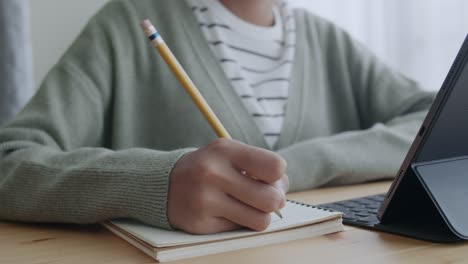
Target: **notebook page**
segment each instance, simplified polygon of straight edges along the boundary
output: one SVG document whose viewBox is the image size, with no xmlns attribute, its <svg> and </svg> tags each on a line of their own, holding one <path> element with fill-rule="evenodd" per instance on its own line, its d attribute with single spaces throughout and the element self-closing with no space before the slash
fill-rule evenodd
<svg viewBox="0 0 468 264">
<path fill-rule="evenodd" d="M 133 220 L 115 220 L 110 222 L 121 229 L 146 242 L 155 247 L 159 248 L 192 244 L 196 243 L 209 242 L 234 238 L 258 235 L 264 233 L 268 233 L 317 223 L 341 217 L 342 214 L 337 212 L 331 212 L 306 206 L 292 202 L 288 202 L 285 208 L 281 210 L 282 214 L 284 218 L 282 219 L 272 213 L 272 221 L 270 226 L 264 232 L 257 232 L 249 230 L 240 230 L 211 235 L 192 235 L 179 231 L 170 231 L 156 228 L 145 225 Z"/>
</svg>

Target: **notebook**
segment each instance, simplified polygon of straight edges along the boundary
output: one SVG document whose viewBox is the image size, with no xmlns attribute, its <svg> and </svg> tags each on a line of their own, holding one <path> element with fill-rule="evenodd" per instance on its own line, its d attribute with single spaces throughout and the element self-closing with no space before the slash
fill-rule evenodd
<svg viewBox="0 0 468 264">
<path fill-rule="evenodd" d="M 343 231 L 342 218 L 342 213 L 332 211 L 293 201 L 288 201 L 286 207 L 281 211 L 284 218 L 282 219 L 272 213 L 272 221 L 269 227 L 264 232 L 257 232 L 249 230 L 240 230 L 211 235 L 193 235 L 178 231 L 172 231 L 160 229 L 148 226 L 133 220 L 115 220 L 110 222 L 104 223 L 104 226 L 117 235 L 152 257 L 159 262 L 166 262 L 195 257 L 249 248 L 262 246 L 318 236 Z"/>
</svg>

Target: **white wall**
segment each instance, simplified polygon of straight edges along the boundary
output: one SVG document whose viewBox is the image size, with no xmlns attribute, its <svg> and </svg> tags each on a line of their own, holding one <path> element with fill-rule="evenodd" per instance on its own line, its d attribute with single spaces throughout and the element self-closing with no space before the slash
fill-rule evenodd
<svg viewBox="0 0 468 264">
<path fill-rule="evenodd" d="M 385 61 L 421 83 L 428 89 L 434 90 L 439 88 L 468 29 L 468 0 L 453 0 L 449 1 L 439 0 L 335 0 L 290 0 L 294 5 L 303 6 L 336 22 L 344 27 L 365 43 Z M 109 0 L 31 0 L 32 24 L 35 80 L 37 85 L 74 39 L 89 18 Z M 182 0 L 163 0 L 167 1 L 184 1 Z"/>
<path fill-rule="evenodd" d="M 421 83 L 426 88 L 432 90 L 439 89 L 468 31 L 468 1 L 464 0 L 359 0 L 290 0 L 295 4 L 308 8 L 324 16 L 343 27 L 367 45 L 381 58 L 390 65 Z"/>
<path fill-rule="evenodd" d="M 41 82 L 45 75 L 57 61 L 78 34 L 89 18 L 109 0 L 30 0 L 31 6 L 31 22 L 34 62 L 34 74 L 36 86 Z"/>
</svg>

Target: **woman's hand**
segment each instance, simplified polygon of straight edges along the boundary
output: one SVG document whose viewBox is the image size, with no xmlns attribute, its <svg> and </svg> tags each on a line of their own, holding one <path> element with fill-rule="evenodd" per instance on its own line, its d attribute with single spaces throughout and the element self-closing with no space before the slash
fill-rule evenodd
<svg viewBox="0 0 468 264">
<path fill-rule="evenodd" d="M 288 177 L 285 175 L 286 163 L 280 156 L 270 151 L 254 147 L 232 140 L 218 139 L 207 146 L 184 156 L 177 162 L 171 174 L 168 207 L 168 215 L 170 223 L 173 227 L 193 234 L 206 234 L 217 233 L 245 227 L 258 231 L 264 231 L 270 224 L 270 214 L 284 207 L 286 203 L 285 194 L 289 187 Z"/>
</svg>

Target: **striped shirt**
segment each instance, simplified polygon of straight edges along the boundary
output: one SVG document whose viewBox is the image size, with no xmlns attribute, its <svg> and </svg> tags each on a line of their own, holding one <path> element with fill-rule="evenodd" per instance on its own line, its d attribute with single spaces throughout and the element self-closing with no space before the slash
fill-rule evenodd
<svg viewBox="0 0 468 264">
<path fill-rule="evenodd" d="M 209 44 L 212 51 L 221 65 L 227 77 L 231 82 L 233 88 L 240 97 L 247 110 L 252 116 L 259 129 L 263 134 L 270 148 L 274 147 L 281 133 L 288 100 L 290 80 L 295 50 L 295 22 L 290 8 L 284 1 L 278 0 L 274 9 L 275 24 L 271 27 L 263 27 L 251 24 L 234 15 L 221 3 L 217 0 L 187 0 L 191 7 Z"/>
</svg>

